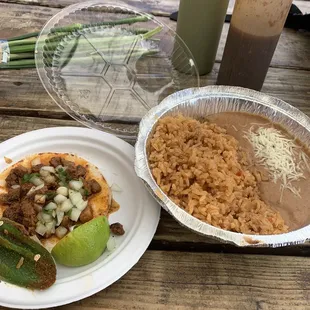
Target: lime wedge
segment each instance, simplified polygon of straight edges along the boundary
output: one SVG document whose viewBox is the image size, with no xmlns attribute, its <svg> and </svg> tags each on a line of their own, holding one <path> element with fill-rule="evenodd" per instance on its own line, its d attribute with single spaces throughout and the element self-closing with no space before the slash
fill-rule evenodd
<svg viewBox="0 0 310 310">
<path fill-rule="evenodd" d="M 105 216 L 100 216 L 84 224 L 79 226 L 58 242 L 52 250 L 52 254 L 57 263 L 67 266 L 73 267 L 77 267 L 89 264 L 98 259 L 104 251 L 110 236 L 110 229 L 108 220 Z"/>
</svg>

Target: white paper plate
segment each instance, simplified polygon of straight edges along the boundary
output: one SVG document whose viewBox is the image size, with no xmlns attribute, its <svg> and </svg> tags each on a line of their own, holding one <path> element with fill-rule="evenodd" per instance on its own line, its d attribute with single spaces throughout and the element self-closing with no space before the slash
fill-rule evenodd
<svg viewBox="0 0 310 310">
<path fill-rule="evenodd" d="M 134 171 L 134 148 L 130 145 L 116 137 L 96 130 L 71 127 L 59 127 L 34 131 L 15 137 L 0 144 L 0 171 L 8 166 L 5 162 L 3 156 L 9 157 L 15 162 L 30 154 L 38 152 L 67 152 L 74 153 L 88 160 L 99 168 L 111 186 L 114 182 L 121 188 L 123 192 L 114 192 L 114 198 L 119 202 L 121 207 L 119 211 L 109 217 L 110 223 L 119 222 L 124 225 L 125 235 L 114 238 L 117 244 L 116 250 L 110 253 L 105 252 L 97 261 L 87 266 L 76 268 L 69 268 L 62 266 L 57 266 L 57 279 L 55 284 L 46 291 L 33 291 L 21 288 L 4 282 L 0 282 L 0 305 L 8 307 L 25 309 L 44 308 L 63 305 L 85 298 L 107 287 L 116 281 L 135 265 L 146 250 L 154 235 L 159 221 L 160 213 L 160 207 L 149 194 Z"/>
</svg>

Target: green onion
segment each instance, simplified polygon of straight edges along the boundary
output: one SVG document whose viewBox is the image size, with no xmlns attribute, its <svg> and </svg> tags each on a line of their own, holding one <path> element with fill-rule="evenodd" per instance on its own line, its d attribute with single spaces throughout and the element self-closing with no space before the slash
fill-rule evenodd
<svg viewBox="0 0 310 310">
<path fill-rule="evenodd" d="M 35 44 L 30 44 L 28 45 L 22 45 L 14 46 L 11 48 L 10 46 L 10 53 L 15 54 L 19 53 L 34 52 L 35 48 Z"/>
<path fill-rule="evenodd" d="M 34 53 L 30 52 L 28 53 L 22 53 L 14 54 L 10 54 L 10 61 L 24 59 L 34 59 Z"/>
<path fill-rule="evenodd" d="M 35 68 L 37 66 L 33 65 L 20 65 L 16 66 L 12 65 L 9 63 L 4 65 L 0 64 L 0 70 L 6 69 L 9 70 L 14 70 Z"/>
<path fill-rule="evenodd" d="M 35 60 L 33 59 L 21 59 L 17 60 L 13 60 L 5 64 L 0 64 L 0 69 L 12 69 L 31 68 L 35 68 Z M 89 57 L 76 57 L 72 58 L 68 57 L 63 57 L 58 59 L 54 59 L 50 58 L 50 62 L 46 61 L 46 65 L 50 66 L 52 65 L 52 61 L 54 61 L 54 66 L 59 64 L 62 68 L 63 67 L 68 63 L 76 65 L 81 64 L 90 59 Z M 143 50 L 138 50 L 138 52 L 134 51 L 131 55 L 131 57 L 141 57 L 153 55 L 159 52 L 160 51 L 155 49 L 153 50 L 145 50 L 145 52 L 141 51 Z M 125 55 L 119 54 L 121 55 L 113 54 L 111 55 L 105 55 L 105 59 L 110 61 L 113 60 L 113 61 L 117 61 L 121 60 L 125 58 Z"/>
<path fill-rule="evenodd" d="M 35 44 L 37 40 L 37 38 L 29 38 L 31 39 L 20 40 L 8 41 L 8 42 L 10 49 L 14 46 L 20 45 L 24 45 Z"/>
<path fill-rule="evenodd" d="M 49 192 L 47 193 L 46 194 L 46 199 L 48 200 L 52 200 L 57 194 L 54 192 Z"/>
<path fill-rule="evenodd" d="M 40 175 L 39 173 L 35 173 L 29 174 L 26 173 L 22 178 L 22 183 L 25 183 L 30 182 L 31 179 L 35 177 L 39 177 Z"/>
<path fill-rule="evenodd" d="M 122 54 L 124 45 L 129 44 L 133 44 L 140 40 L 148 40 L 153 36 L 161 31 L 163 27 L 157 27 L 151 30 L 141 28 L 133 29 L 129 29 L 133 35 L 115 36 L 108 36 L 100 38 L 92 38 L 86 39 L 83 35 L 76 37 L 76 42 L 68 53 L 59 59 L 54 59 L 55 50 L 60 46 L 60 41 L 66 36 L 74 31 L 88 29 L 94 27 L 122 25 L 148 21 L 149 17 L 139 16 L 113 21 L 110 21 L 92 24 L 74 24 L 64 27 L 59 27 L 52 30 L 53 34 L 48 36 L 46 40 L 44 55 L 46 65 L 59 64 L 63 67 L 69 63 L 81 63 L 88 59 L 86 56 L 95 55 L 102 52 L 107 59 L 116 60 L 121 60 L 126 57 Z M 34 55 L 38 32 L 33 32 L 25 35 L 14 37 L 7 40 L 10 48 L 10 59 L 8 63 L 0 64 L 0 69 L 15 69 L 34 68 L 35 64 Z M 153 50 L 138 48 L 133 50 L 131 56 L 142 56 L 155 54 L 159 51 L 153 48 Z M 99 51 L 95 51 L 89 54 L 89 45 L 91 44 Z M 64 176 L 62 181 L 66 182 Z M 74 59 L 70 57 L 74 55 Z"/>
<path fill-rule="evenodd" d="M 70 211 L 65 212 L 65 215 L 70 216 L 72 211 L 72 209 L 68 210 Z"/>
<path fill-rule="evenodd" d="M 44 213 L 52 215 L 53 211 L 54 210 L 49 210 L 44 209 L 42 210 L 43 212 Z"/>
<path fill-rule="evenodd" d="M 54 33 L 63 32 L 70 32 L 86 28 L 104 26 L 111 26 L 125 24 L 130 24 L 128 25 L 138 22 L 145 22 L 149 20 L 149 17 L 139 16 L 137 17 L 123 19 L 116 21 L 100 22 L 102 23 L 86 24 L 84 25 L 79 23 L 64 27 L 60 27 L 52 29 L 53 34 Z M 39 32 L 34 32 L 14 37 L 8 39 L 8 41 L 12 41 L 21 40 L 29 38 L 36 37 L 41 33 Z"/>
<path fill-rule="evenodd" d="M 158 27 L 143 34 L 136 35 L 122 36 L 116 36 L 100 38 L 92 38 L 90 39 L 80 38 L 79 43 L 80 46 L 89 46 L 89 44 L 96 46 L 97 44 L 106 43 L 112 44 L 113 47 L 109 48 L 113 51 L 115 47 L 119 47 L 124 45 L 126 43 L 131 43 L 138 39 L 147 39 L 151 37 L 161 31 L 162 27 Z M 22 45 L 14 45 L 10 47 L 10 53 L 13 54 L 23 53 L 30 52 L 35 52 L 35 45 L 33 42 L 32 44 Z M 53 50 L 59 46 L 59 42 L 50 42 L 46 44 L 45 49 Z"/>
</svg>

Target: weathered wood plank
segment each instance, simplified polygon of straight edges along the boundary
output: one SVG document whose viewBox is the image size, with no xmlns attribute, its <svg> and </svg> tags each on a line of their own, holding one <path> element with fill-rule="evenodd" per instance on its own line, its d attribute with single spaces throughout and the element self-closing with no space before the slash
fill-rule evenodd
<svg viewBox="0 0 310 310">
<path fill-rule="evenodd" d="M 158 228 L 149 249 L 163 250 L 167 250 L 169 251 L 174 250 L 188 252 L 186 251 L 205 252 L 243 253 L 254 254 L 266 254 L 279 255 L 302 256 L 310 256 L 310 243 L 307 243 L 299 245 L 279 248 L 242 248 L 231 245 L 212 238 L 199 235 L 193 232 L 177 223 L 173 217 L 169 215 L 166 211 L 162 210 L 161 217 Z"/>
<path fill-rule="evenodd" d="M 0 71 L 0 111 L 3 113 L 21 113 L 24 115 L 40 116 L 62 118 L 69 118 L 56 104 L 49 96 L 41 84 L 35 69 L 30 70 L 6 70 Z M 299 108 L 310 116 L 309 96 L 310 90 L 310 76 L 309 71 L 277 68 L 270 68 L 262 91 L 274 96 L 278 97 Z M 215 64 L 213 71 L 208 75 L 201 78 L 201 84 L 202 86 L 215 84 L 218 70 L 220 64 Z"/>
<path fill-rule="evenodd" d="M 60 9 L 49 7 L 27 5 L 22 5 L 6 3 L 1 3 L 0 18 L 0 38 L 6 38 L 26 33 L 40 30 L 50 17 L 57 13 Z M 271 66 L 289 68 L 290 67 L 310 70 L 310 54 L 309 52 L 310 32 L 300 32 L 289 29 L 284 29 L 279 41 L 278 45 L 271 63 Z M 216 61 L 219 62 L 222 58 L 223 50 L 225 45 L 229 24 L 225 24 L 223 30 L 217 54 Z M 176 29 L 176 22 L 172 21 L 166 17 L 159 17 L 159 19 L 169 25 L 172 29 Z M 154 1 L 149 1 L 149 3 L 154 3 Z"/>
<path fill-rule="evenodd" d="M 295 30 L 285 28 L 282 32 L 271 62 L 270 66 L 274 67 L 297 68 L 310 70 L 310 53 L 308 52 L 310 47 L 310 32 L 295 31 Z M 225 22 L 222 32 L 217 53 L 216 58 L 216 62 L 220 62 L 222 58 L 225 45 L 229 28 L 229 24 Z M 176 30 L 176 22 L 164 17 L 158 17 L 158 19 L 167 24 L 171 29 Z"/>
<path fill-rule="evenodd" d="M 179 0 L 125 0 L 124 2 L 138 7 L 143 11 L 159 15 L 164 15 L 169 16 L 173 12 L 178 10 L 179 4 Z M 12 3 L 30 5 L 36 5 L 52 7 L 57 8 L 63 8 L 67 6 L 76 3 L 84 1 L 82 0 L 63 0 L 59 1 L 55 0 L 54 1 L 46 0 L 3 0 L 0 2 L 8 3 Z M 309 0 L 294 0 L 293 3 L 304 13 L 310 12 L 310 4 L 306 2 Z M 229 5 L 227 10 L 227 14 L 231 14 L 233 11 L 235 0 L 230 0 Z"/>
<path fill-rule="evenodd" d="M 310 309 L 310 262 L 309 258 L 267 256 L 200 253 L 189 253 L 153 251 L 147 251 L 136 265 L 121 279 L 106 289 L 90 297 L 75 303 L 54 309 L 66 310 L 89 309 L 192 309 L 225 310 L 303 310 Z"/>
<path fill-rule="evenodd" d="M 175 249 L 185 251 L 191 250 L 194 251 L 233 252 L 254 253 L 262 253 L 296 255 L 305 256 L 310 255 L 310 244 L 301 245 L 288 248 L 272 249 L 259 249 L 247 248 L 243 249 L 228 245 L 211 238 L 208 238 L 194 233 L 178 224 L 168 213 L 162 210 L 160 223 L 150 248 L 155 249 Z M 26 132 L 43 128 L 61 126 L 81 126 L 79 123 L 73 120 L 53 119 L 43 118 L 1 115 L 0 113 L 0 142 L 4 141 L 10 138 L 23 133 Z M 0 156 L 6 156 L 2 154 L 0 149 Z"/>
</svg>

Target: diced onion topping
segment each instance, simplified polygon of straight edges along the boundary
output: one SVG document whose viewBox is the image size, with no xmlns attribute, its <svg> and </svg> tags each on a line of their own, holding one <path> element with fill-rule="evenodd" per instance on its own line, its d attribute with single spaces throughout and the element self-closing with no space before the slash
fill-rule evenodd
<svg viewBox="0 0 310 310">
<path fill-rule="evenodd" d="M 108 241 L 107 244 L 107 250 L 111 252 L 115 250 L 116 249 L 116 245 L 115 238 L 112 236 L 111 236 Z"/>
<path fill-rule="evenodd" d="M 60 210 L 64 212 L 68 212 L 69 210 L 73 208 L 73 204 L 72 204 L 71 200 L 66 198 L 67 199 L 63 202 L 62 203 L 60 206 Z"/>
<path fill-rule="evenodd" d="M 53 221 L 53 219 L 52 215 L 48 214 L 49 213 L 42 212 L 42 218 L 45 223 L 49 223 L 49 222 Z"/>
<path fill-rule="evenodd" d="M 59 210 L 59 209 L 56 210 L 57 224 L 55 225 L 59 226 L 61 223 L 64 217 L 64 212 Z"/>
<path fill-rule="evenodd" d="M 40 185 L 39 185 L 35 187 L 35 186 L 32 187 L 27 194 L 28 195 L 29 195 L 40 189 L 44 187 L 44 183 Z"/>
<path fill-rule="evenodd" d="M 54 210 L 58 207 L 57 206 L 54 202 L 50 202 L 43 208 L 46 210 Z"/>
<path fill-rule="evenodd" d="M 38 185 L 44 184 L 43 180 L 42 180 L 38 177 L 34 177 L 30 179 L 30 182 L 34 184 L 36 186 L 40 186 Z"/>
<path fill-rule="evenodd" d="M 40 204 L 44 204 L 46 200 L 46 195 L 39 194 L 41 195 L 35 195 L 34 200 L 35 203 Z"/>
<path fill-rule="evenodd" d="M 80 210 L 76 208 L 72 208 L 72 209 L 71 213 L 69 217 L 71 220 L 76 222 L 76 220 L 77 222 L 81 213 L 81 211 Z"/>
<path fill-rule="evenodd" d="M 118 185 L 115 183 L 113 183 L 111 187 L 111 190 L 115 192 L 122 192 L 122 188 Z"/>
<path fill-rule="evenodd" d="M 50 175 L 50 172 L 46 170 L 42 170 L 42 167 L 40 170 L 40 174 L 42 177 L 46 177 Z"/>
<path fill-rule="evenodd" d="M 43 188 L 44 184 L 55 183 L 57 182 L 59 187 L 56 190 L 56 196 L 46 205 L 42 209 L 42 205 L 46 204 L 47 196 L 39 194 L 35 195 L 35 204 L 37 207 L 37 218 L 38 220 L 36 228 L 36 232 L 41 236 L 55 234 L 59 238 L 63 238 L 68 233 L 68 229 L 62 226 L 61 225 L 65 215 L 68 211 L 69 218 L 76 223 L 78 221 L 82 211 L 87 207 L 88 201 L 83 200 L 82 192 L 85 196 L 85 189 L 83 189 L 83 180 L 71 180 L 68 185 L 56 177 L 58 176 L 57 172 L 61 169 L 66 170 L 67 167 L 60 165 L 55 168 L 51 166 L 43 166 L 40 170 L 40 177 L 35 176 L 29 181 L 36 185 L 31 188 L 27 195 L 31 194 L 37 190 Z M 32 165 L 35 166 L 41 164 L 41 161 L 33 160 Z"/>
<path fill-rule="evenodd" d="M 61 165 L 58 166 L 54 169 L 58 172 L 59 169 L 61 169 L 65 170 L 66 168 Z"/>
<path fill-rule="evenodd" d="M 64 196 L 68 196 L 68 189 L 69 188 L 62 186 L 58 188 L 56 192 L 58 194 L 60 194 Z"/>
<path fill-rule="evenodd" d="M 80 209 L 78 210 L 82 211 L 87 207 L 88 201 L 80 200 L 82 201 L 80 201 L 75 205 L 77 209 Z"/>
<path fill-rule="evenodd" d="M 40 223 L 42 222 L 37 222 L 36 228 L 35 230 L 39 235 L 44 236 L 47 230 L 44 224 Z"/>
<path fill-rule="evenodd" d="M 57 237 L 61 239 L 62 238 L 66 235 L 68 231 L 65 227 L 61 226 L 58 227 L 58 229 L 57 227 L 55 232 Z"/>
<path fill-rule="evenodd" d="M 12 189 L 15 189 L 20 188 L 20 185 L 16 184 L 14 185 L 12 185 Z"/>
<path fill-rule="evenodd" d="M 63 203 L 63 202 L 67 200 L 68 199 L 64 196 L 60 194 L 59 194 L 55 196 L 54 199 L 55 203 L 59 205 Z"/>
<path fill-rule="evenodd" d="M 36 158 L 31 161 L 31 165 L 34 166 L 40 165 L 41 163 L 41 161 L 39 157 Z"/>
<path fill-rule="evenodd" d="M 55 232 L 56 221 L 53 220 L 53 221 L 46 223 L 45 226 L 47 230 L 46 232 L 52 234 L 56 233 Z"/>
<path fill-rule="evenodd" d="M 81 193 L 80 192 L 72 191 L 74 190 L 69 190 L 69 197 L 72 202 L 73 205 L 76 205 L 82 201 L 83 201 L 83 198 Z"/>
<path fill-rule="evenodd" d="M 51 166 L 44 166 L 40 169 L 43 170 L 47 171 L 51 173 L 56 173 L 55 168 Z"/>
<path fill-rule="evenodd" d="M 49 176 L 44 177 L 44 181 L 48 184 L 50 184 L 56 182 L 56 177 L 52 175 L 47 175 Z"/>
<path fill-rule="evenodd" d="M 69 183 L 69 187 L 74 190 L 77 191 L 79 191 L 83 186 L 83 182 L 80 180 L 76 181 L 78 180 L 71 180 Z"/>
</svg>

